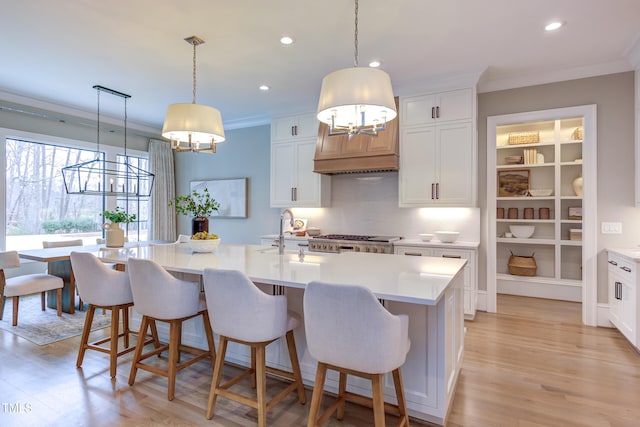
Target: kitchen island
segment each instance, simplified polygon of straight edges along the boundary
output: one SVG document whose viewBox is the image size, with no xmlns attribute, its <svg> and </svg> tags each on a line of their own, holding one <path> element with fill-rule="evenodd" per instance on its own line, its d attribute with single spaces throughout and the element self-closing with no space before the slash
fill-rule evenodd
<svg viewBox="0 0 640 427">
<path fill-rule="evenodd" d="M 286 295 L 290 310 L 297 312 L 303 319 L 302 304 L 304 288 L 309 281 L 318 280 L 337 283 L 362 285 L 372 290 L 390 312 L 409 315 L 409 329 L 411 348 L 402 370 L 408 409 L 412 417 L 443 425 L 453 396 L 463 357 L 463 273 L 466 260 L 359 253 L 326 254 L 306 253 L 302 258 L 296 251 L 279 255 L 276 248 L 248 245 L 222 244 L 212 253 L 193 253 L 187 244 L 141 246 L 118 249 L 102 248 L 94 253 L 104 261 L 126 264 L 129 257 L 152 259 L 174 274 L 197 278 L 206 267 L 241 270 L 265 291 Z M 316 362 L 307 351 L 303 325 L 294 331 L 305 385 L 312 387 L 315 375 Z M 279 341 L 268 346 L 267 360 L 269 364 L 282 369 L 289 369 L 286 345 Z M 204 333 L 197 321 L 185 324 L 182 338 L 187 344 L 205 347 Z M 246 365 L 250 363 L 250 355 L 244 346 L 229 347 L 227 357 L 229 361 Z M 370 395 L 370 383 L 352 376 L 347 387 L 356 392 Z M 392 378 L 387 377 L 384 384 L 385 399 L 396 401 Z M 337 393 L 338 375 L 330 371 L 326 384 L 326 390 Z M 158 324 L 160 335 L 168 332 Z"/>
</svg>

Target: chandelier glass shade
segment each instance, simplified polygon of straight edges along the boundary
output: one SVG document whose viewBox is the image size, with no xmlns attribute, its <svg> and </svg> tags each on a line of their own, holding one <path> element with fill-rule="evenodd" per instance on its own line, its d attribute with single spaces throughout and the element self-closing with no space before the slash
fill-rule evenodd
<svg viewBox="0 0 640 427">
<path fill-rule="evenodd" d="M 196 36 L 192 36 L 185 39 L 189 44 L 193 45 L 193 103 L 178 103 L 168 106 L 162 130 L 162 136 L 170 140 L 172 148 L 176 151 L 191 151 L 198 152 L 202 151 L 216 153 L 215 144 L 225 140 L 222 118 L 220 111 L 216 108 L 196 103 L 196 47 L 205 41 Z"/>
</svg>

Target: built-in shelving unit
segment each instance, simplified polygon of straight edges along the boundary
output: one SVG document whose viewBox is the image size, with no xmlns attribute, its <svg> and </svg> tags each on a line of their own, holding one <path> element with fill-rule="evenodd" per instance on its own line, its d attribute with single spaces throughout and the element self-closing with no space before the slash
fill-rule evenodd
<svg viewBox="0 0 640 427">
<path fill-rule="evenodd" d="M 585 106 L 489 117 L 487 141 L 487 203 L 488 231 L 487 306 L 490 312 L 493 297 L 492 292 L 585 302 L 587 298 L 595 311 L 596 295 L 595 255 L 596 219 L 596 163 L 595 106 Z M 535 254 L 537 269 L 535 276 L 518 276 L 510 273 L 508 264 L 511 253 L 528 256 Z M 536 227 L 530 238 L 517 238 L 510 235 L 510 225 L 528 225 Z M 537 195 L 535 190 L 546 190 L 551 194 Z M 517 162 L 517 156 L 523 156 L 523 162 Z M 589 289 L 584 288 L 588 275 Z"/>
</svg>

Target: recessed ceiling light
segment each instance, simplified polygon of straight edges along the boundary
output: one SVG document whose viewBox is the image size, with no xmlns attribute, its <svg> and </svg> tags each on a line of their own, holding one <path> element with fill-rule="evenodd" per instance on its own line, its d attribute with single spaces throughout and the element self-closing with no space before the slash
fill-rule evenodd
<svg viewBox="0 0 640 427">
<path fill-rule="evenodd" d="M 379 61 L 374 61 L 376 60 L 369 62 L 369 67 L 373 68 L 377 68 L 381 66 L 381 62 Z"/>
<path fill-rule="evenodd" d="M 264 85 L 260 85 L 259 88 L 262 91 L 268 91 L 270 90 L 270 86 L 266 85 L 262 84 Z"/>
<path fill-rule="evenodd" d="M 563 23 L 559 21 L 555 21 L 557 22 L 552 22 L 546 25 L 545 28 L 546 31 L 553 31 L 558 29 L 563 26 Z"/>
<path fill-rule="evenodd" d="M 281 44 L 288 45 L 293 44 L 294 40 L 292 37 L 288 36 L 283 36 L 282 38 L 281 36 L 280 42 Z"/>
</svg>

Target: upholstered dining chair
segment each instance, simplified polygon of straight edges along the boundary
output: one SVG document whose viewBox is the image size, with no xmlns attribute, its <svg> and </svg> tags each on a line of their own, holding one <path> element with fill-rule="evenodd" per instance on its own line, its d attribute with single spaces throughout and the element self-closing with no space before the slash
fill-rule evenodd
<svg viewBox="0 0 640 427">
<path fill-rule="evenodd" d="M 397 426 L 408 426 L 409 422 L 400 368 L 404 364 L 410 345 L 408 334 L 408 317 L 404 315 L 393 315 L 387 311 L 370 290 L 360 286 L 333 284 L 315 281 L 308 284 L 305 290 L 303 300 L 304 319 L 308 351 L 318 362 L 307 427 L 321 426 L 336 410 L 338 420 L 343 419 L 346 400 L 353 400 L 373 407 L 375 427 L 383 427 L 385 423 L 385 406 L 394 408 L 400 419 Z M 336 401 L 319 417 L 327 369 L 339 372 L 338 395 Z M 346 391 L 347 375 L 353 375 L 371 380 L 372 384 L 372 399 Z M 397 400 L 397 405 L 385 404 L 383 392 L 383 375 L 388 372 L 392 372 Z"/>
<path fill-rule="evenodd" d="M 62 309 L 62 290 L 64 283 L 62 279 L 56 276 L 45 274 L 29 274 L 13 277 L 7 279 L 4 270 L 10 268 L 16 268 L 20 267 L 20 260 L 17 251 L 11 251 L 7 252 L 0 252 L 0 296 L 2 299 L 0 310 L 0 320 L 2 320 L 6 299 L 12 297 L 13 299 L 13 312 L 12 325 L 17 327 L 18 319 L 19 297 L 39 293 L 41 294 L 41 305 L 42 311 L 46 311 L 46 291 L 57 290 L 57 297 L 56 301 L 57 309 L 57 315 L 61 317 Z"/>
<path fill-rule="evenodd" d="M 204 358 L 210 358 L 212 367 L 216 356 L 211 326 L 204 296 L 200 291 L 200 284 L 177 279 L 152 260 L 129 258 L 127 267 L 130 277 L 134 306 L 134 310 L 142 315 L 140 334 L 146 334 L 147 329 L 158 321 L 170 323 L 169 342 L 144 353 L 144 340 L 138 340 L 129 378 L 129 386 L 134 384 L 138 368 L 168 378 L 168 400 L 173 400 L 175 395 L 176 373 Z M 184 321 L 200 316 L 202 317 L 208 348 L 202 349 L 182 344 L 182 326 Z M 168 350 L 168 361 L 166 369 L 161 369 L 154 364 L 145 364 L 143 361 L 152 356 L 157 355 Z M 181 363 L 181 352 L 191 353 L 192 357 Z"/>
<path fill-rule="evenodd" d="M 64 247 L 83 246 L 83 239 L 74 239 L 72 240 L 67 240 L 45 241 L 42 242 L 44 249 L 51 248 Z M 71 269 L 69 279 L 73 284 L 75 288 L 75 278 L 74 274 L 73 269 Z M 78 306 L 78 310 L 82 311 L 84 307 L 84 302 L 83 304 L 82 298 L 79 298 Z M 75 302 L 73 301 L 75 297 L 71 294 L 71 301 L 70 303 L 72 307 Z M 76 294 L 78 293 L 76 287 Z"/>
<path fill-rule="evenodd" d="M 76 366 L 81 368 L 86 350 L 92 350 L 109 354 L 110 360 L 110 374 L 113 379 L 116 375 L 117 365 L 117 358 L 123 355 L 135 350 L 135 346 L 130 346 L 130 334 L 138 335 L 136 331 L 131 331 L 129 325 L 129 308 L 133 306 L 133 301 L 128 273 L 111 269 L 103 263 L 94 255 L 88 252 L 71 252 L 70 256 L 72 267 L 75 273 L 77 288 L 81 297 L 88 305 L 83 331 L 79 348 Z M 100 308 L 111 311 L 111 327 L 110 336 L 90 343 L 89 338 L 96 308 Z M 146 343 L 155 342 L 157 347 L 159 345 L 155 328 L 151 333 L 155 340 L 150 338 Z M 123 349 L 118 351 L 120 337 L 123 339 Z M 145 341 L 145 334 L 140 334 L 137 339 Z M 122 314 L 122 332 L 120 332 L 120 314 Z M 103 345 L 108 342 L 108 347 Z"/>
<path fill-rule="evenodd" d="M 269 295 L 260 290 L 249 278 L 240 271 L 213 269 L 205 269 L 203 276 L 204 288 L 212 326 L 220 338 L 206 413 L 208 420 L 213 417 L 216 400 L 219 395 L 257 409 L 258 415 L 258 427 L 265 427 L 268 411 L 291 392 L 296 390 L 300 404 L 307 403 L 300 370 L 293 331 L 299 324 L 299 319 L 287 310 L 287 301 L 284 295 Z M 221 384 L 222 372 L 227 345 L 229 341 L 251 346 L 251 367 L 233 379 Z M 282 337 L 286 337 L 292 372 L 285 371 L 266 366 L 266 346 Z M 267 371 L 294 381 L 270 401 L 266 400 L 266 375 Z M 251 400 L 228 389 L 246 376 L 251 376 L 253 386 L 257 387 L 257 400 Z"/>
</svg>

